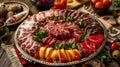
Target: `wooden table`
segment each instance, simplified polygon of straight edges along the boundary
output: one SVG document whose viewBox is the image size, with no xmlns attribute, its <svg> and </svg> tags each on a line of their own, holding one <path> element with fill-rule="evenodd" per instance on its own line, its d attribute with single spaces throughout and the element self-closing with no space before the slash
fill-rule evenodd
<svg viewBox="0 0 120 67">
<path fill-rule="evenodd" d="M 11 61 L 11 62 L 9 66 L 12 67 L 23 67 L 20 62 L 18 58 L 13 45 L 14 45 L 14 41 L 13 36 L 14 38 L 14 33 L 16 29 L 19 25 L 20 24 L 13 26 L 9 27 L 10 29 L 10 33 L 3 39 L 4 43 L 2 45 L 3 49 L 5 49 L 6 53 L 7 54 L 9 55 L 5 57 L 8 57 Z M 34 14 L 39 12 L 38 8 L 37 10 L 36 7 L 33 5 L 32 4 L 30 1 L 31 0 L 0 0 L 0 2 L 9 1 L 21 1 L 25 3 L 29 6 L 30 10 L 30 15 Z M 113 65 L 117 65 L 113 67 L 119 67 L 117 63 L 113 61 L 115 63 L 111 64 L 111 66 L 106 66 L 108 67 L 112 67 L 112 64 Z M 94 59 L 98 58 L 99 56 L 96 57 L 92 59 Z M 0 67 L 4 67 L 2 66 L 0 65 Z M 105 47 L 104 49 L 106 49 Z M 45 67 L 44 65 L 43 67 Z M 9 40 L 9 38 L 10 38 L 10 39 Z M 99 59 L 97 59 L 97 60 L 98 60 Z M 76 66 L 75 65 L 75 67 L 76 67 Z"/>
</svg>

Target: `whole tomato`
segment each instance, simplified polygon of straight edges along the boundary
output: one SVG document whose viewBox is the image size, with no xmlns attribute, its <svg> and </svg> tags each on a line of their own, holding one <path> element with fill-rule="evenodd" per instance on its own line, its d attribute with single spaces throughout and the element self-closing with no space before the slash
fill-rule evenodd
<svg viewBox="0 0 120 67">
<path fill-rule="evenodd" d="M 98 8 L 103 8 L 103 2 L 99 1 L 95 3 L 95 7 Z"/>
<path fill-rule="evenodd" d="M 113 51 L 119 48 L 118 47 L 118 46 L 116 42 L 113 42 L 110 47 L 112 51 L 113 49 Z"/>
<path fill-rule="evenodd" d="M 48 2 L 48 0 L 42 0 L 43 5 L 44 4 Z"/>
<path fill-rule="evenodd" d="M 66 58 L 62 58 L 59 60 L 63 63 L 67 61 Z"/>
<path fill-rule="evenodd" d="M 67 4 L 67 0 L 55 0 L 54 3 L 54 7 L 60 9 L 61 9 L 65 8 Z"/>
<path fill-rule="evenodd" d="M 91 1 L 94 5 L 98 0 L 91 0 Z"/>
<path fill-rule="evenodd" d="M 49 57 L 47 57 L 46 60 L 48 62 L 52 62 L 52 59 Z"/>
<path fill-rule="evenodd" d="M 116 15 L 118 15 L 119 18 L 120 16 L 120 12 Z"/>
<path fill-rule="evenodd" d="M 76 60 L 80 60 L 82 58 L 78 55 L 76 55 L 75 58 Z"/>
<path fill-rule="evenodd" d="M 105 6 L 109 6 L 110 4 L 110 0 L 103 0 L 103 5 Z"/>
<path fill-rule="evenodd" d="M 37 54 L 34 54 L 34 58 L 38 59 L 39 57 L 39 53 L 35 53 Z"/>
</svg>

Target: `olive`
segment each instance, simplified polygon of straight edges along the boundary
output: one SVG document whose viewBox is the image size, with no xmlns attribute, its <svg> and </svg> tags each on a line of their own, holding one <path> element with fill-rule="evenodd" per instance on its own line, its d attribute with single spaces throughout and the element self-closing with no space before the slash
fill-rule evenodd
<svg viewBox="0 0 120 67">
<path fill-rule="evenodd" d="M 120 56 L 120 51 L 118 50 L 114 50 L 112 53 L 113 58 L 119 58 Z"/>
</svg>

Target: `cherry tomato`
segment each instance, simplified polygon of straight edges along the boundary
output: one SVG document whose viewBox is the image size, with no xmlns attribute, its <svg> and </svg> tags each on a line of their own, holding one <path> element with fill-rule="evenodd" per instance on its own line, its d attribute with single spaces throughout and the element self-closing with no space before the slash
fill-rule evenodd
<svg viewBox="0 0 120 67">
<path fill-rule="evenodd" d="M 63 63 L 67 61 L 66 58 L 62 58 L 59 60 Z"/>
<path fill-rule="evenodd" d="M 120 13 L 116 14 L 119 16 L 120 16 Z"/>
<path fill-rule="evenodd" d="M 110 47 L 111 47 L 111 51 L 112 49 L 113 51 L 119 48 L 118 47 L 118 46 L 116 42 L 113 42 Z"/>
<path fill-rule="evenodd" d="M 75 58 L 76 60 L 80 60 L 82 58 L 78 55 L 76 55 Z"/>
<path fill-rule="evenodd" d="M 91 0 L 91 1 L 94 5 L 98 0 Z"/>
<path fill-rule="evenodd" d="M 103 8 L 103 2 L 101 2 L 99 1 L 95 3 L 95 7 L 98 8 Z"/>
<path fill-rule="evenodd" d="M 48 45 L 45 45 L 46 48 L 50 47 L 50 45 L 46 44 Z"/>
<path fill-rule="evenodd" d="M 49 57 L 47 57 L 46 60 L 48 62 L 52 62 L 52 59 Z"/>
<path fill-rule="evenodd" d="M 42 0 L 43 5 L 44 4 L 48 2 L 48 0 Z"/>
<path fill-rule="evenodd" d="M 103 5 L 105 6 L 109 6 L 110 4 L 110 0 L 103 0 Z"/>
<path fill-rule="evenodd" d="M 37 54 L 34 54 L 34 58 L 38 59 L 39 57 L 39 53 L 35 53 Z"/>
</svg>

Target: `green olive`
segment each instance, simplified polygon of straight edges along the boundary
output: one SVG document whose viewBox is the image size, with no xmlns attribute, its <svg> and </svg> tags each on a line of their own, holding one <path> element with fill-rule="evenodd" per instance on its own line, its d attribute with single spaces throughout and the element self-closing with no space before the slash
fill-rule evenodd
<svg viewBox="0 0 120 67">
<path fill-rule="evenodd" d="M 120 51 L 118 50 L 114 50 L 112 53 L 113 58 L 117 58 L 120 57 Z"/>
</svg>

